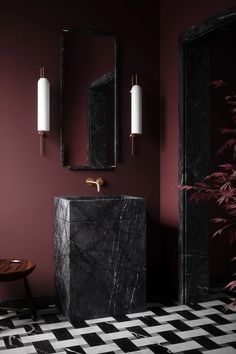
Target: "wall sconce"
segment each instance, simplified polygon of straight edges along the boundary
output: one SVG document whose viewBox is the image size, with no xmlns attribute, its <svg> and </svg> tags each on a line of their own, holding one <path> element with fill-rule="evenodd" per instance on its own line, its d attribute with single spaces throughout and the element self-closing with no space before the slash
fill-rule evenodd
<svg viewBox="0 0 236 354">
<path fill-rule="evenodd" d="M 45 131 L 46 132 L 50 130 L 50 85 L 48 80 L 44 75 L 44 66 L 40 66 L 40 77 L 37 84 L 38 106 L 37 105 L 38 116 L 37 127 L 38 133 L 40 137 L 40 155 L 44 155 L 44 138 L 46 135 Z"/>
<path fill-rule="evenodd" d="M 134 155 L 134 139 L 137 134 L 142 134 L 142 88 L 137 83 L 137 74 L 135 74 L 135 84 L 134 82 L 134 78 L 132 75 L 132 87 L 130 93 L 131 91 L 131 132 L 130 136 L 132 140 L 132 155 Z"/>
</svg>

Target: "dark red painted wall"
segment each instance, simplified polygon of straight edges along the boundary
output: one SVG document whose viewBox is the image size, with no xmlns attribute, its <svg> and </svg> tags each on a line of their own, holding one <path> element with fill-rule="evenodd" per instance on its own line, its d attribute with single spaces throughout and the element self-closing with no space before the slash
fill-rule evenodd
<svg viewBox="0 0 236 354">
<path fill-rule="evenodd" d="M 163 245 L 163 256 L 166 262 L 166 282 L 171 292 L 175 291 L 177 282 L 177 257 L 178 217 L 178 192 L 176 187 L 178 183 L 178 81 L 179 50 L 178 47 L 179 35 L 192 26 L 200 23 L 204 21 L 209 17 L 216 14 L 220 14 L 228 8 L 236 5 L 236 1 L 230 0 L 198 0 L 200 1 L 186 0 L 175 1 L 169 0 L 161 0 L 161 6 L 160 29 L 160 77 L 161 111 L 160 168 L 160 219 L 162 232 L 161 235 L 161 241 Z M 175 261 L 176 267 L 174 266 Z"/>
<path fill-rule="evenodd" d="M 113 2 L 106 0 L 94 1 L 72 0 L 60 1 L 52 0 L 34 1 L 30 0 L 18 1 L 10 0 L 1 4 L 0 21 L 1 25 L 0 36 L 0 120 L 1 124 L 0 137 L 0 258 L 30 258 L 36 261 L 37 267 L 30 279 L 34 295 L 50 295 L 54 292 L 53 273 L 53 256 L 54 222 L 53 197 L 63 195 L 96 195 L 96 188 L 86 187 L 85 178 L 102 176 L 108 184 L 102 189 L 101 194 L 125 194 L 145 197 L 147 201 L 148 223 L 148 288 L 149 296 L 154 294 L 155 286 L 158 290 L 162 271 L 161 267 L 162 255 L 158 230 L 159 218 L 159 13 L 157 1 L 123 1 Z M 61 166 L 59 152 L 60 68 L 59 38 L 61 29 L 68 27 L 88 28 L 116 34 L 120 44 L 120 162 L 113 171 L 82 171 L 72 172 Z M 46 156 L 39 156 L 39 140 L 36 130 L 36 106 L 37 102 L 36 85 L 39 75 L 39 69 L 42 62 L 45 66 L 48 78 L 51 84 L 51 131 L 46 139 Z M 139 82 L 143 89 L 143 136 L 137 138 L 136 156 L 131 157 L 130 128 L 130 97 L 131 75 L 138 72 Z M 23 295 L 21 284 L 1 284 L 0 298 L 15 298 Z"/>
</svg>

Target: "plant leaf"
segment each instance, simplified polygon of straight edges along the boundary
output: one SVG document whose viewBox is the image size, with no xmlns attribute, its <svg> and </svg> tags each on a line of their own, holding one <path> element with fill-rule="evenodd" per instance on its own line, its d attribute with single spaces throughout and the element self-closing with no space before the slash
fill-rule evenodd
<svg viewBox="0 0 236 354">
<path fill-rule="evenodd" d="M 227 219 L 219 218 L 215 218 L 211 220 L 215 223 L 222 223 L 220 222 L 225 223 L 227 222 Z"/>
<path fill-rule="evenodd" d="M 223 146 L 219 149 L 218 150 L 216 154 L 218 157 L 218 155 L 222 155 L 224 152 L 226 150 L 230 148 L 236 144 L 236 139 L 232 138 L 228 140 L 227 140 Z"/>
<path fill-rule="evenodd" d="M 213 80 L 209 82 L 209 85 L 214 87 L 217 88 L 226 86 L 226 83 L 222 80 Z"/>
<path fill-rule="evenodd" d="M 234 280 L 232 281 L 225 286 L 225 289 L 229 289 L 230 291 L 234 289 L 235 287 L 236 289 L 236 280 Z"/>
<path fill-rule="evenodd" d="M 227 171 L 228 170 L 233 170 L 234 166 L 233 165 L 228 163 L 228 165 L 226 162 L 225 164 L 221 164 L 217 166 Z M 236 133 L 236 130 L 235 131 Z"/>
</svg>

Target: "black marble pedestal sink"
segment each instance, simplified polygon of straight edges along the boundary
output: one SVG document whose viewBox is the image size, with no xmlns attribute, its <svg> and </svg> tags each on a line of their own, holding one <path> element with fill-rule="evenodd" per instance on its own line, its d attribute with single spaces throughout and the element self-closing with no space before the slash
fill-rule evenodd
<svg viewBox="0 0 236 354">
<path fill-rule="evenodd" d="M 55 197 L 55 278 L 57 295 L 60 305 L 70 321 L 74 324 L 81 317 L 85 319 L 102 317 L 140 311 L 145 308 L 146 296 L 146 229 L 145 202 L 143 198 L 124 196 L 103 196 L 101 197 Z"/>
</svg>

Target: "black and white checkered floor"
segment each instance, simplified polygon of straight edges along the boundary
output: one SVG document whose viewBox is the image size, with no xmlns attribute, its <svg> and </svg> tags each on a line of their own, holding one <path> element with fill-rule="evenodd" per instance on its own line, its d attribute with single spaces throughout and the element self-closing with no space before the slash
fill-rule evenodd
<svg viewBox="0 0 236 354">
<path fill-rule="evenodd" d="M 109 354 L 113 353 L 152 354 L 174 353 L 195 354 L 199 353 L 220 354 L 236 354 L 236 313 L 230 310 L 226 312 L 224 308 L 227 299 L 221 299 L 189 306 L 185 305 L 166 307 L 156 307 L 144 312 L 113 317 L 109 317 L 86 321 L 80 320 L 75 328 L 56 308 L 39 311 L 38 322 L 33 322 L 29 317 L 21 316 L 10 320 L 5 317 L 13 314 L 5 311 L 0 311 L 0 353 L 12 354 L 39 353 L 58 353 L 62 354 L 76 353 L 95 354 L 104 353 Z"/>
</svg>

